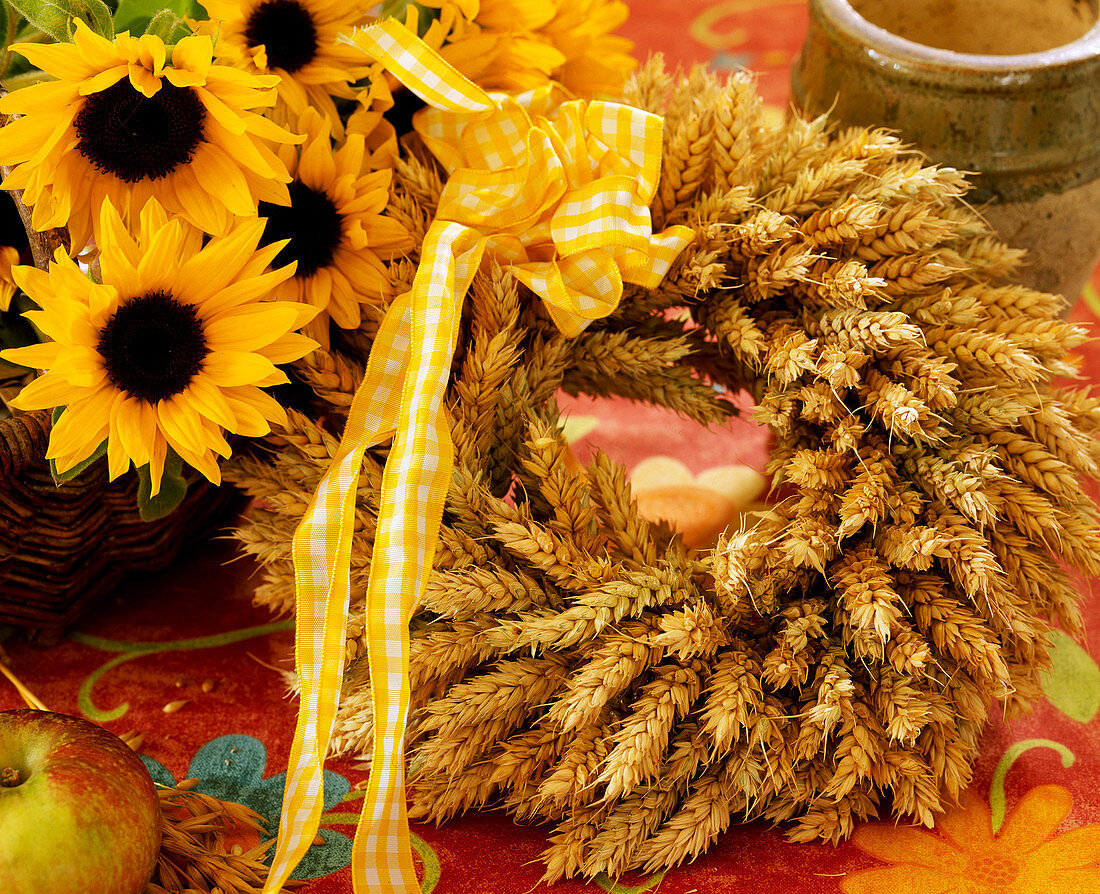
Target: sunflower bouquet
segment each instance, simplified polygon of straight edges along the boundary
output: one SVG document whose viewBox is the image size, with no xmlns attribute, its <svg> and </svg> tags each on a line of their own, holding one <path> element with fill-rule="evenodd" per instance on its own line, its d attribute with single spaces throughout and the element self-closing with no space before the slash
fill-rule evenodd
<svg viewBox="0 0 1100 894">
<path fill-rule="evenodd" d="M 263 436 L 287 416 L 270 389 L 289 382 L 287 365 L 330 343 L 332 330 L 358 331 L 366 318 L 376 324 L 394 292 L 388 263 L 408 253 L 415 243 L 407 225 L 387 211 L 407 95 L 393 96 L 398 83 L 348 37 L 371 19 L 359 4 L 342 0 L 230 0 L 56 4 L 24 0 L 7 11 L 2 80 L 9 92 L 0 101 L 0 165 L 32 238 L 0 247 L 0 310 L 15 302 L 35 331 L 6 315 L 5 344 L 35 341 L 3 352 L 3 361 L 41 371 L 10 403 L 17 410 L 52 409 L 55 418 L 47 454 L 56 477 L 65 480 L 104 456 L 112 480 L 134 467 L 141 478 L 142 513 L 150 518 L 168 512 L 183 498 L 185 465 L 216 484 L 233 439 Z M 486 87 L 519 90 L 557 79 L 586 91 L 616 90 L 631 65 L 628 43 L 610 33 L 626 15 L 622 2 L 387 3 L 373 14 L 395 17 L 461 70 Z"/>
<path fill-rule="evenodd" d="M 649 209 L 660 172 L 660 118 L 641 110 L 583 96 L 618 91 L 632 64 L 628 43 L 610 34 L 626 12 L 621 2 L 390 3 L 368 15 L 350 1 L 292 0 L 157 7 L 78 0 L 66 6 L 29 0 L 8 20 L 7 93 L 0 101 L 0 165 L 29 237 L 31 264 L 14 266 L 10 275 L 36 339 L 0 354 L 5 361 L 38 372 L 10 403 L 17 411 L 53 412 L 46 457 L 56 480 L 75 477 L 93 465 L 113 481 L 135 469 L 141 517 L 163 518 L 183 502 L 192 471 L 216 486 L 241 441 L 286 429 L 308 356 L 342 357 L 349 375 L 361 381 L 344 428 L 344 445 L 316 486 L 294 547 L 302 583 L 300 675 L 321 693 L 301 708 L 270 887 L 275 891 L 314 836 L 324 733 L 336 694 L 331 668 L 343 630 L 355 485 L 365 450 L 392 440 L 385 486 L 391 540 L 376 545 L 371 590 L 380 597 L 376 655 L 395 684 L 379 696 L 380 752 L 363 821 L 381 820 L 355 840 L 392 887 L 416 884 L 403 819 L 401 732 L 407 685 L 400 684 L 400 649 L 408 646 L 408 610 L 431 559 L 454 451 L 441 397 L 457 346 L 463 301 L 483 258 L 492 258 L 543 300 L 553 325 L 572 334 L 613 311 L 627 283 L 654 288 L 692 235 L 683 225 L 654 234 Z M 410 197 L 444 184 L 435 212 Z M 412 111 L 427 103 L 414 133 L 399 147 Z M 333 431 L 343 421 L 329 413 L 320 422 Z"/>
</svg>

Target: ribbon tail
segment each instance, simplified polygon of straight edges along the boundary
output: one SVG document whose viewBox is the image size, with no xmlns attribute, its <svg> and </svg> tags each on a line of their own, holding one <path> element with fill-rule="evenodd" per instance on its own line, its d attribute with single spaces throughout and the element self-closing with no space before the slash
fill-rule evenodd
<svg viewBox="0 0 1100 894">
<path fill-rule="evenodd" d="M 367 449 L 389 437 L 396 426 L 409 351 L 409 311 L 407 295 L 399 297 L 388 310 L 369 358 L 367 373 L 354 398 L 340 446 L 292 540 L 296 583 L 296 666 L 301 695 L 297 725 L 290 756 L 281 814 L 278 843 L 262 894 L 277 894 L 312 844 L 323 807 L 323 763 L 334 727 L 342 677 L 350 587 L 350 556 L 356 492 L 363 455 Z"/>
<path fill-rule="evenodd" d="M 370 778 L 353 850 L 352 872 L 356 894 L 413 894 L 420 890 L 413 867 L 404 789 L 404 736 L 410 697 L 408 674 L 410 622 L 430 572 L 453 466 L 453 448 L 444 402 L 457 335 L 461 304 L 484 248 L 484 240 L 462 226 L 437 222 L 428 230 L 411 295 L 412 345 L 396 434 L 383 476 L 381 502 L 367 594 L 367 633 L 375 727 L 375 735 Z"/>
<path fill-rule="evenodd" d="M 414 555 L 420 568 L 407 570 L 420 576 L 411 587 L 407 580 L 395 594 L 384 585 L 394 572 L 392 565 L 378 571 L 379 584 L 368 588 L 368 642 L 375 730 L 370 777 L 352 851 L 352 874 L 355 894 L 415 894 L 421 890 L 414 868 L 406 807 L 404 743 L 409 703 L 409 624 L 431 569 L 446 494 L 453 466 L 453 451 L 446 412 L 441 408 L 434 429 L 436 436 L 435 454 L 425 465 L 416 485 L 434 496 L 417 519 L 407 512 L 400 522 L 412 522 L 411 526 L 395 523 L 384 534 L 380 523 L 372 572 L 379 566 L 379 554 L 399 559 Z M 397 540 L 404 534 L 417 541 L 402 554 L 378 548 L 384 539 Z M 393 450 L 404 458 L 409 448 L 395 441 Z"/>
</svg>

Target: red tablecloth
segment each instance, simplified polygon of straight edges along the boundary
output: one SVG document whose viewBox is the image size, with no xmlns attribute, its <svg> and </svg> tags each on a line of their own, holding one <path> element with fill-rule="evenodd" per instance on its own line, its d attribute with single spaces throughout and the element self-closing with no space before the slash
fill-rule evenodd
<svg viewBox="0 0 1100 894">
<path fill-rule="evenodd" d="M 732 827 L 707 854 L 692 864 L 657 876 L 556 884 L 554 894 L 604 891 L 673 894 L 788 894 L 818 892 L 1057 894 L 1100 893 L 1100 757 L 1100 670 L 1087 653 L 1067 640 L 1059 643 L 1058 665 L 1047 686 L 1051 701 L 1038 706 L 1031 718 L 1011 723 L 993 722 L 987 731 L 970 796 L 941 822 L 935 839 L 890 823 L 842 846 L 787 844 L 781 833 L 759 824 Z M 87 715 L 116 732 L 143 731 L 148 762 L 161 781 L 202 776 L 202 790 L 243 802 L 276 821 L 296 709 L 274 667 L 288 668 L 293 654 L 290 622 L 273 620 L 250 602 L 255 566 L 224 539 L 187 556 L 166 573 L 131 581 L 60 644 L 47 650 L 10 636 L 5 645 L 21 678 L 54 710 Z M 671 64 L 706 61 L 718 70 L 746 66 L 759 72 L 764 98 L 781 107 L 787 100 L 787 72 L 804 34 L 807 14 L 803 0 L 636 0 L 627 32 L 637 43 L 639 55 L 662 50 Z M 533 894 L 538 891 L 545 829 L 518 826 L 499 813 L 461 817 L 439 829 L 414 825 L 417 849 L 425 868 L 424 890 L 442 894 Z M 761 467 L 765 453 L 763 432 L 738 419 L 723 431 L 705 433 L 661 410 L 582 400 L 571 405 L 579 451 L 594 443 L 630 467 L 652 453 L 677 457 L 694 472 L 734 462 Z M 297 877 L 312 878 L 307 894 L 350 893 L 350 839 L 361 801 L 356 786 L 367 775 L 350 760 L 335 760 L 328 767 L 322 844 L 312 848 Z M 1100 656 L 1100 604 L 1087 597 L 1088 649 Z M 1074 311 L 1074 319 L 1094 325 L 1099 274 Z M 1086 376 L 1100 380 L 1100 353 L 1087 348 Z M 18 705 L 14 691 L 0 684 L 0 710 Z M 997 818 L 1007 818 L 996 837 L 991 833 L 991 806 Z M 175 713 L 163 713 L 164 704 L 181 699 L 188 703 Z"/>
</svg>

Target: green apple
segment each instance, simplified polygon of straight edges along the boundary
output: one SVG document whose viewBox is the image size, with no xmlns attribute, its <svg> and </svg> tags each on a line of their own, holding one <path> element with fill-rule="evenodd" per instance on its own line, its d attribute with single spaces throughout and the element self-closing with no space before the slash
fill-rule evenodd
<svg viewBox="0 0 1100 894">
<path fill-rule="evenodd" d="M 0 712 L 0 891 L 4 894 L 141 894 L 152 875 L 161 841 L 162 817 L 153 781 L 140 759 L 125 743 L 103 728 L 81 718 L 41 711 L 21 709 Z"/>
</svg>

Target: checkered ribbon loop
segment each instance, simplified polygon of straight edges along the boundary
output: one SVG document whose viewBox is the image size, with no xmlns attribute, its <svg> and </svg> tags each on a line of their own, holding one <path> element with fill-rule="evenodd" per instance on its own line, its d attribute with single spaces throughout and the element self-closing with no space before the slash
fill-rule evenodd
<svg viewBox="0 0 1100 894">
<path fill-rule="evenodd" d="M 416 115 L 415 128 L 450 174 L 437 213 L 428 231 L 411 291 L 395 300 L 382 320 L 336 456 L 293 539 L 297 600 L 296 662 L 301 694 L 298 723 L 290 757 L 279 838 L 265 894 L 276 892 L 313 842 L 322 806 L 322 765 L 334 725 L 341 679 L 350 588 L 350 548 L 359 470 L 365 450 L 393 438 L 383 477 L 378 522 L 366 598 L 368 654 L 375 722 L 372 770 L 353 851 L 352 876 L 358 894 L 411 894 L 420 890 L 412 861 L 405 803 L 403 745 L 408 706 L 409 622 L 427 582 L 453 463 L 453 449 L 444 401 L 464 297 L 486 251 L 541 298 L 560 330 L 571 336 L 617 307 L 625 281 L 655 287 L 694 233 L 680 226 L 653 235 L 648 206 L 656 190 L 661 158 L 661 119 L 618 103 L 574 101 L 556 84 L 515 97 L 484 93 L 396 21 L 385 20 L 355 34 L 354 43 L 430 105 Z"/>
</svg>

